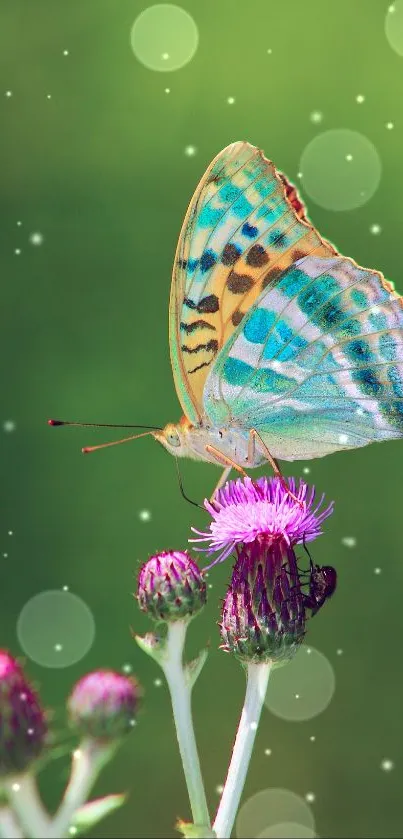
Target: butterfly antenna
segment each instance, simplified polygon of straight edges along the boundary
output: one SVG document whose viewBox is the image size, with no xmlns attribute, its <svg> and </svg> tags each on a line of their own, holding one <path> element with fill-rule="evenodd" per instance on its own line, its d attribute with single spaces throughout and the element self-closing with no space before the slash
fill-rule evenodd
<svg viewBox="0 0 403 839">
<path fill-rule="evenodd" d="M 137 424 L 136 425 L 128 424 L 120 424 L 98 423 L 89 423 L 70 421 L 66 421 L 54 419 L 50 419 L 46 422 L 51 426 L 64 426 L 87 427 L 92 427 L 96 428 L 100 427 L 113 428 L 142 428 L 150 430 L 161 430 L 161 428 L 159 427 Z"/>
<path fill-rule="evenodd" d="M 175 457 L 175 461 L 176 465 L 178 479 L 180 491 L 183 498 L 194 506 L 200 509 L 204 510 L 204 508 L 198 503 L 189 498 L 185 493 L 179 467 L 178 458 Z"/>
<path fill-rule="evenodd" d="M 82 447 L 82 453 L 85 454 L 91 453 L 98 450 L 117 445 L 127 442 L 132 440 L 151 435 L 153 431 L 147 431 L 142 433 L 134 435 L 118 440 L 92 446 Z"/>
</svg>

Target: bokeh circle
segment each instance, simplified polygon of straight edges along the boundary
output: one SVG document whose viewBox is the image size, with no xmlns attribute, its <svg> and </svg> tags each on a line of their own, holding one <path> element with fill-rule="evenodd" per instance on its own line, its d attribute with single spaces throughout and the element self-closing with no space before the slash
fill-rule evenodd
<svg viewBox="0 0 403 839">
<path fill-rule="evenodd" d="M 181 7 L 171 4 L 156 4 L 145 9 L 136 19 L 131 30 L 130 40 L 132 49 L 137 59 L 149 69 L 160 72 L 166 72 L 178 70 L 191 61 L 197 49 L 199 38 L 197 25 L 191 15 Z"/>
<path fill-rule="evenodd" d="M 333 668 L 326 656 L 314 648 L 303 644 L 293 659 L 285 666 L 274 670 L 271 676 L 265 701 L 266 706 L 272 713 L 281 718 L 290 721 L 302 721 L 312 719 L 324 711 L 329 704 L 333 696 L 335 688 L 335 676 Z"/>
<path fill-rule="evenodd" d="M 236 834 L 239 839 L 248 839 L 248 837 L 269 836 L 276 837 L 276 834 L 266 832 L 284 823 L 293 823 L 314 831 L 315 827 L 315 822 L 313 814 L 306 801 L 301 797 L 289 790 L 281 788 L 267 788 L 250 797 L 242 806 L 239 811 L 236 822 Z M 315 836 L 313 831 L 309 836 Z"/>
<path fill-rule="evenodd" d="M 302 185 L 307 194 L 321 207 L 336 211 L 350 210 L 364 205 L 374 194 L 380 183 L 382 167 L 379 155 L 375 147 L 369 139 L 361 133 L 348 129 L 334 129 L 319 134 L 310 141 L 303 151 L 299 168 L 302 174 Z"/>
<path fill-rule="evenodd" d="M 63 668 L 73 665 L 84 657 L 91 647 L 95 637 L 95 622 L 91 610 L 80 597 L 68 591 L 48 590 L 35 595 L 23 607 L 17 620 L 17 636 L 24 653 L 34 661 L 44 667 L 55 668 Z"/>
<path fill-rule="evenodd" d="M 385 20 L 385 33 L 390 46 L 399 56 L 403 56 L 403 4 L 402 0 L 397 0 L 390 5 L 389 5 Z"/>
<path fill-rule="evenodd" d="M 284 822 L 272 825 L 257 835 L 256 839 L 314 839 L 318 836 L 310 827 L 294 822 Z"/>
</svg>

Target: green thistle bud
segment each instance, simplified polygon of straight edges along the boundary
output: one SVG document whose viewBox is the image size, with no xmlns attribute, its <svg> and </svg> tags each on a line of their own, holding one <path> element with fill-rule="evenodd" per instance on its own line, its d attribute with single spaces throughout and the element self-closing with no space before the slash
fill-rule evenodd
<svg viewBox="0 0 403 839">
<path fill-rule="evenodd" d="M 238 558 L 233 570 L 232 579 L 223 604 L 221 625 L 222 648 L 246 662 L 280 664 L 285 663 L 294 655 L 305 635 L 305 619 L 304 596 L 301 590 L 294 551 L 282 538 L 271 540 L 259 539 L 238 549 Z"/>
<path fill-rule="evenodd" d="M 133 728 L 141 691 L 139 685 L 135 679 L 113 671 L 105 670 L 99 670 L 86 675 L 76 683 L 68 701 L 68 712 L 71 725 L 84 736 L 98 740 L 113 740 L 121 737 Z"/>
<path fill-rule="evenodd" d="M 6 776 L 25 772 L 41 754 L 45 746 L 47 735 L 47 726 L 45 714 L 41 706 L 40 699 L 26 678 L 21 667 L 15 659 L 5 650 L 0 650 L 0 778 Z"/>
<path fill-rule="evenodd" d="M 146 612 L 155 620 L 173 621 L 182 620 L 193 616 L 206 604 L 206 585 L 201 572 L 196 563 L 186 552 L 174 551 L 167 551 L 151 557 L 142 567 L 139 572 L 137 598 L 141 609 Z"/>
</svg>

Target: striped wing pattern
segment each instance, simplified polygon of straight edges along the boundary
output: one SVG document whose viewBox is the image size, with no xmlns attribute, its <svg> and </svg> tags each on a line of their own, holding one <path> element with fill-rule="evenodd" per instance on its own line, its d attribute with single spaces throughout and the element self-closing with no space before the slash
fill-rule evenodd
<svg viewBox="0 0 403 839">
<path fill-rule="evenodd" d="M 402 299 L 380 273 L 359 267 L 353 260 L 339 256 L 326 258 L 306 256 L 288 268 L 262 292 L 215 361 L 205 384 L 204 407 L 207 422 L 217 427 L 234 427 L 246 432 L 255 427 L 273 455 L 281 459 L 294 460 L 321 456 L 338 450 L 363 446 L 371 442 L 403 436 L 403 310 Z"/>
<path fill-rule="evenodd" d="M 331 244 L 322 239 L 307 219 L 303 205 L 295 189 L 264 155 L 260 150 L 245 142 L 237 142 L 224 149 L 212 162 L 202 179 L 189 205 L 180 236 L 174 263 L 170 303 L 170 337 L 171 359 L 177 393 L 185 414 L 192 423 L 201 423 L 204 414 L 203 393 L 206 380 L 218 355 L 264 289 L 277 282 L 283 271 L 306 255 L 333 257 L 337 252 Z"/>
</svg>

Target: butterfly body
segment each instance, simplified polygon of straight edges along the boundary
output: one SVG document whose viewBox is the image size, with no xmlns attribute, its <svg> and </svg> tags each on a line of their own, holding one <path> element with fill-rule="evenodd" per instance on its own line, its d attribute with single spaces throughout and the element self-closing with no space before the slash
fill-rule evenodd
<svg viewBox="0 0 403 839">
<path fill-rule="evenodd" d="M 343 256 L 312 226 L 296 190 L 259 149 L 240 141 L 224 149 L 209 166 L 191 200 L 180 235 L 174 263 L 170 302 L 170 352 L 175 385 L 185 418 L 153 435 L 173 454 L 246 469 L 277 458 L 290 461 L 314 458 L 374 442 L 403 437 L 403 300 L 380 272 L 360 267 L 354 260 Z"/>
<path fill-rule="evenodd" d="M 211 449 L 244 469 L 255 468 L 263 464 L 266 459 L 263 453 L 257 451 L 255 446 L 251 448 L 249 433 L 242 429 L 223 428 L 219 429 L 205 422 L 197 426 L 192 425 L 184 416 L 178 424 L 169 424 L 161 431 L 153 431 L 153 436 L 172 454 L 177 457 L 188 457 L 192 459 L 204 461 L 219 465 L 223 465 L 223 460 L 219 460 L 217 455 L 213 454 Z"/>
</svg>

